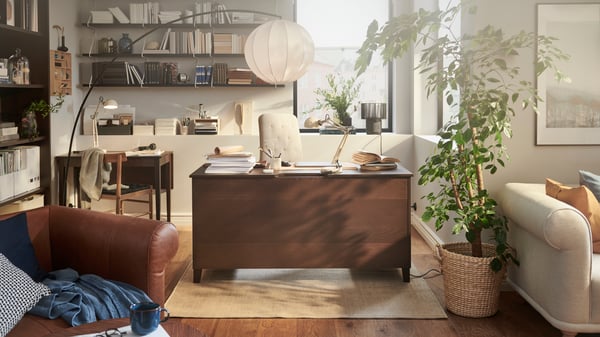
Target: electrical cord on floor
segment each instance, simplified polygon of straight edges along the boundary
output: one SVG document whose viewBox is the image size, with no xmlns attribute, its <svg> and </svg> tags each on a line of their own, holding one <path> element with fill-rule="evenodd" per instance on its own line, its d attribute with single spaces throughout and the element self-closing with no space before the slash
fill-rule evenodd
<svg viewBox="0 0 600 337">
<path fill-rule="evenodd" d="M 429 269 L 428 271 L 422 274 L 420 274 L 416 275 L 411 273 L 410 276 L 413 278 L 419 278 L 428 279 L 440 276 L 442 274 L 441 270 L 437 269 Z M 433 272 L 437 273 L 428 277 L 427 275 Z"/>
</svg>

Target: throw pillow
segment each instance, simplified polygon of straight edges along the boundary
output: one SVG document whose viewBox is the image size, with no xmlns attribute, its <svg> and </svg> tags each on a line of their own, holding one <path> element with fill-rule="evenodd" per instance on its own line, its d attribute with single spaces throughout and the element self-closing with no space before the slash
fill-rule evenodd
<svg viewBox="0 0 600 337">
<path fill-rule="evenodd" d="M 0 253 L 5 255 L 15 266 L 27 273 L 30 277 L 36 281 L 40 281 L 44 278 L 46 274 L 39 266 L 35 252 L 29 236 L 26 213 L 21 213 L 12 217 L 0 221 L 0 231 L 3 235 L 0 235 Z"/>
<path fill-rule="evenodd" d="M 579 172 L 580 184 L 585 186 L 590 189 L 595 196 L 597 200 L 600 200 L 600 176 L 587 171 L 581 170 Z"/>
<path fill-rule="evenodd" d="M 592 192 L 586 186 L 572 187 L 563 185 L 560 183 L 551 179 L 546 179 L 546 194 L 564 202 L 578 209 L 587 218 L 591 228 L 594 253 L 600 253 L 600 205 Z"/>
<path fill-rule="evenodd" d="M 4 336 L 19 322 L 26 312 L 33 308 L 43 296 L 50 295 L 50 289 L 42 283 L 36 283 L 24 272 L 12 264 L 9 259 L 0 253 L 0 336 Z"/>
</svg>

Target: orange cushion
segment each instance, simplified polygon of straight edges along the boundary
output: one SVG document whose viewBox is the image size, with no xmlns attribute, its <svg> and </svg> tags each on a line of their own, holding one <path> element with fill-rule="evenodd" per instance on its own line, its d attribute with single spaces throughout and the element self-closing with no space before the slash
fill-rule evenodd
<svg viewBox="0 0 600 337">
<path fill-rule="evenodd" d="M 551 179 L 546 179 L 546 194 L 570 205 L 574 207 L 584 214 L 590 223 L 592 233 L 593 249 L 594 253 L 600 253 L 600 204 L 592 192 L 585 186 L 572 187 L 563 185 L 560 183 Z"/>
</svg>

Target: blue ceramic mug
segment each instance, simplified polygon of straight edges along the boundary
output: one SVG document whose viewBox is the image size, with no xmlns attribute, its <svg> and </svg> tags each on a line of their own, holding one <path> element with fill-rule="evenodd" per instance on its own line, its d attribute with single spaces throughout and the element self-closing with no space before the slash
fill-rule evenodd
<svg viewBox="0 0 600 337">
<path fill-rule="evenodd" d="M 141 302 L 139 303 L 135 303 L 130 306 L 130 320 L 132 332 L 141 336 L 149 334 L 156 330 L 158 328 L 159 324 L 168 320 L 170 316 L 169 311 L 165 308 L 161 308 L 159 304 L 152 302 Z M 164 311 L 165 315 L 161 321 L 161 313 Z"/>
</svg>

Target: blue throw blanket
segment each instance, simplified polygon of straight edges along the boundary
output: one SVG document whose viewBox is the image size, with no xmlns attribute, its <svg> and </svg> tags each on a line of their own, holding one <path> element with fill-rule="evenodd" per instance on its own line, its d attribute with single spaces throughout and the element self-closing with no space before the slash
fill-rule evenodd
<svg viewBox="0 0 600 337">
<path fill-rule="evenodd" d="M 41 281 L 51 289 L 51 295 L 43 297 L 29 313 L 51 319 L 62 318 L 73 327 L 83 324 L 105 319 L 129 317 L 129 306 L 135 302 L 152 301 L 145 293 L 137 288 L 121 282 L 106 280 L 94 274 L 79 275 L 73 268 L 50 272 L 48 277 Z"/>
</svg>

